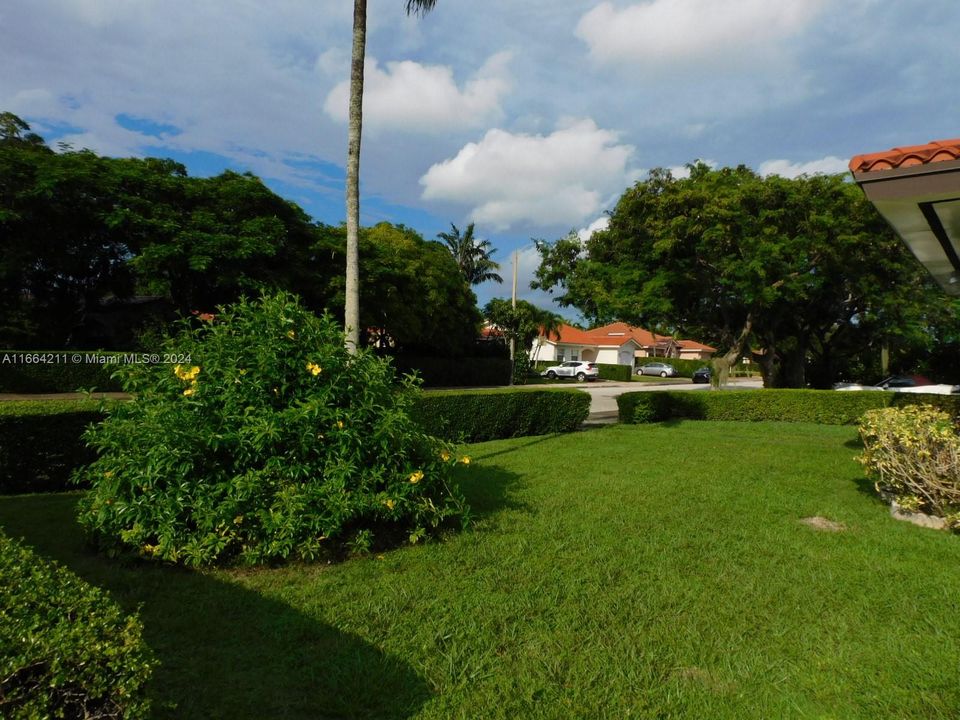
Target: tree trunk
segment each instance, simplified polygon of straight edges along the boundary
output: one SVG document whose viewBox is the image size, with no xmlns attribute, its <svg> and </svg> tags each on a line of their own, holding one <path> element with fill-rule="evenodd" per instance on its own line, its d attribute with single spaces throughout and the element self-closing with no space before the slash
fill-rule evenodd
<svg viewBox="0 0 960 720">
<path fill-rule="evenodd" d="M 346 334 L 346 348 L 351 353 L 356 353 L 359 342 L 359 181 L 365 48 L 367 0 L 354 0 L 353 35 L 348 123 L 348 147 L 346 177 L 346 220 L 347 226 L 345 303 L 344 326 Z"/>
<path fill-rule="evenodd" d="M 715 388 L 721 388 L 727 385 L 730 370 L 741 358 L 752 330 L 753 320 L 751 312 L 746 318 L 742 329 L 738 337 L 728 351 L 720 357 L 712 360 L 711 385 Z"/>
</svg>

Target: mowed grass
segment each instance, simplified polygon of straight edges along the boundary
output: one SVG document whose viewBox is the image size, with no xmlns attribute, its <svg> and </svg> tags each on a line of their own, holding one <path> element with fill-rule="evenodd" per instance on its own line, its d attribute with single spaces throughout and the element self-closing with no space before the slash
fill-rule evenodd
<svg viewBox="0 0 960 720">
<path fill-rule="evenodd" d="M 854 458 L 858 451 L 855 429 L 801 424 L 688 422 L 669 425 L 616 426 L 568 435 L 491 442 L 470 447 L 474 462 L 459 476 L 478 518 L 473 528 L 436 543 L 330 565 L 294 565 L 272 569 L 195 572 L 141 565 L 121 567 L 87 553 L 71 517 L 75 495 L 0 498 L 0 525 L 109 591 L 129 609 L 140 605 L 148 641 L 162 661 L 152 686 L 158 717 L 186 718 L 839 718 L 956 718 L 960 713 L 960 538 L 895 521 L 874 497 Z M 845 525 L 843 532 L 821 532 L 798 521 L 816 514 Z"/>
</svg>

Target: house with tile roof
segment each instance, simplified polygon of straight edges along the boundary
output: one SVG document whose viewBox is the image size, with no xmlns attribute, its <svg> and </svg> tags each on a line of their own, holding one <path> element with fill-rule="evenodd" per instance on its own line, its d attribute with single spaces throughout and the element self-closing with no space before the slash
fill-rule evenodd
<svg viewBox="0 0 960 720">
<path fill-rule="evenodd" d="M 588 330 L 581 330 L 565 324 L 560 327 L 558 335 L 547 336 L 541 335 L 533 344 L 531 359 L 535 361 L 562 362 L 572 360 L 581 360 L 607 364 L 627 365 L 633 367 L 637 358 L 658 357 L 686 359 L 709 359 L 716 350 L 710 346 L 691 340 L 680 340 L 667 336 L 654 334 L 645 329 L 618 322 Z"/>
</svg>

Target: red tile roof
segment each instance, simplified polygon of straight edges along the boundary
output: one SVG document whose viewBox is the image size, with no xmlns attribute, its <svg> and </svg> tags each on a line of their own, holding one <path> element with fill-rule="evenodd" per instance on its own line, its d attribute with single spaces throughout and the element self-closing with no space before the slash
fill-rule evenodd
<svg viewBox="0 0 960 720">
<path fill-rule="evenodd" d="M 897 148 L 883 152 L 858 155 L 851 159 L 849 167 L 852 172 L 859 173 L 885 170 L 960 159 L 960 138 L 955 139 L 935 141 L 927 144 Z"/>
<path fill-rule="evenodd" d="M 569 344 L 608 346 L 621 346 L 632 338 L 641 347 L 650 347 L 671 342 L 672 338 L 662 335 L 656 335 L 645 329 L 634 327 L 622 322 L 618 322 L 589 330 L 581 330 L 565 324 L 560 327 L 560 335 L 559 339 L 554 335 L 548 338 L 549 341 Z M 699 349 L 715 352 L 714 348 L 689 340 L 674 341 L 681 347 Z"/>
</svg>

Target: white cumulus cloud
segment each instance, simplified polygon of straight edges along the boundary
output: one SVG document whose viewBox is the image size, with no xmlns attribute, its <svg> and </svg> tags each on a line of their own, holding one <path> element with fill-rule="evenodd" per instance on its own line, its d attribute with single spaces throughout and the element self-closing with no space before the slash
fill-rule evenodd
<svg viewBox="0 0 960 720">
<path fill-rule="evenodd" d="M 589 47 L 591 55 L 600 62 L 641 62 L 660 65 L 713 58 L 722 62 L 735 61 L 764 48 L 774 47 L 783 40 L 799 33 L 815 18 L 824 4 L 823 0 L 673 0 L 655 0 L 629 5 L 619 9 L 610 2 L 602 2 L 581 17 L 575 32 Z"/>
<path fill-rule="evenodd" d="M 605 215 L 598 218 L 585 227 L 577 231 L 577 234 L 580 239 L 581 243 L 586 243 L 595 232 L 607 229 L 609 225 L 609 216 Z"/>
<path fill-rule="evenodd" d="M 420 179 L 424 199 L 449 201 L 471 206 L 470 219 L 500 229 L 523 222 L 544 226 L 576 226 L 595 216 L 628 185 L 633 175 L 628 166 L 635 147 L 620 142 L 618 133 L 599 128 L 592 119 L 567 122 L 549 135 L 516 134 L 500 129 L 491 129 L 479 142 L 466 144 L 455 156 L 432 166 Z"/>
<path fill-rule="evenodd" d="M 462 89 L 457 85 L 451 66 L 427 65 L 412 61 L 387 62 L 382 69 L 374 58 L 365 63 L 363 120 L 365 128 L 392 128 L 416 132 L 432 132 L 455 128 L 480 126 L 502 117 L 501 99 L 511 87 L 508 69 L 510 52 L 500 52 L 489 58 L 475 75 L 464 83 Z M 327 96 L 324 106 L 326 113 L 336 121 L 347 122 L 350 80 L 345 80 L 334 87 Z"/>
<path fill-rule="evenodd" d="M 769 160 L 760 164 L 758 172 L 761 176 L 778 175 L 785 178 L 794 178 L 804 175 L 844 173 L 848 170 L 848 160 L 833 156 L 826 157 L 804 163 L 797 163 L 782 159 Z"/>
</svg>

